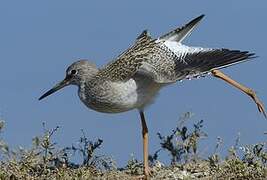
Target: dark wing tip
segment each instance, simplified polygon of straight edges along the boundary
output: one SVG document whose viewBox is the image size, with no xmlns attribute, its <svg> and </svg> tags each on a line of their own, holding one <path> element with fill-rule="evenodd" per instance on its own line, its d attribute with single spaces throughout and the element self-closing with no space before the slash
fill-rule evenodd
<svg viewBox="0 0 267 180">
<path fill-rule="evenodd" d="M 198 22 L 200 22 L 205 15 L 203 14 L 195 18 L 185 25 L 183 28 L 186 28 L 188 26 L 193 26 L 191 27 L 195 26 Z"/>
<path fill-rule="evenodd" d="M 172 39 L 172 41 L 179 41 L 179 42 L 183 40 L 185 37 L 189 35 L 194 28 L 201 20 L 205 15 L 203 14 L 195 18 L 183 26 L 175 29 L 164 35 L 159 38 L 161 39 L 168 40 Z"/>
<path fill-rule="evenodd" d="M 201 15 L 194 19 L 201 20 L 203 17 L 204 19 L 205 14 L 203 14 Z"/>
<path fill-rule="evenodd" d="M 249 59 L 258 58 L 259 56 L 254 53 L 247 52 L 248 57 Z"/>
<path fill-rule="evenodd" d="M 239 55 L 241 52 L 245 58 L 248 59 L 253 59 L 259 57 L 257 56 L 256 55 L 256 54 L 252 52 L 246 51 L 239 51 Z"/>
<path fill-rule="evenodd" d="M 203 14 L 199 16 L 189 22 L 188 25 L 190 24 L 194 24 L 198 22 L 203 19 L 205 15 Z"/>
</svg>

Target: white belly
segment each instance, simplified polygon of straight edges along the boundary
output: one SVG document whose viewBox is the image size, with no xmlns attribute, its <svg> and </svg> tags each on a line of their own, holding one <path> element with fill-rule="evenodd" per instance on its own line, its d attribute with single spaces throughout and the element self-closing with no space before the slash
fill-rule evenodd
<svg viewBox="0 0 267 180">
<path fill-rule="evenodd" d="M 131 79 L 126 82 L 110 82 L 105 85 L 105 88 L 96 90 L 88 96 L 83 96 L 81 92 L 83 89 L 79 90 L 79 96 L 86 106 L 97 111 L 102 112 L 111 113 L 115 113 L 127 111 L 134 109 L 142 109 L 153 102 L 153 100 L 162 86 L 162 85 L 156 83 L 150 80 L 146 79 L 140 79 Z"/>
<path fill-rule="evenodd" d="M 134 108 L 141 109 L 148 105 L 152 103 L 158 92 L 161 86 L 158 84 L 152 82 L 146 81 L 137 81 L 131 78 L 128 82 L 124 83 L 120 83 L 114 84 L 114 87 L 118 87 L 116 88 L 119 89 L 124 90 L 118 92 L 118 97 L 120 97 L 116 100 L 113 100 L 118 103 L 116 104 L 120 104 L 124 107 L 127 107 L 127 109 L 132 109 Z"/>
</svg>

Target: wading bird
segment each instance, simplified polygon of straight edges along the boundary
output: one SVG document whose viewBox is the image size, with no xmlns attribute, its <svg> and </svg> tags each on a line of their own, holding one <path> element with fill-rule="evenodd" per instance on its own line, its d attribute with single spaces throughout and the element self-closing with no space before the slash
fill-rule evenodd
<svg viewBox="0 0 267 180">
<path fill-rule="evenodd" d="M 263 104 L 258 99 L 254 91 L 238 83 L 218 70 L 220 69 L 249 60 L 255 57 L 253 53 L 245 51 L 185 46 L 181 43 L 193 30 L 204 16 L 204 14 L 194 19 L 184 26 L 176 29 L 158 38 L 152 38 L 147 31 L 143 31 L 138 37 L 133 45 L 104 67 L 98 69 L 95 64 L 85 60 L 80 60 L 70 65 L 66 71 L 66 76 L 64 80 L 60 82 L 40 97 L 39 100 L 44 98 L 62 88 L 69 85 L 77 85 L 79 98 L 87 107 L 100 112 L 109 113 L 118 113 L 136 109 L 139 111 L 142 126 L 144 173 L 146 179 L 150 174 L 148 162 L 148 130 L 145 119 L 144 110 L 153 100 L 161 88 L 181 80 L 201 77 L 210 74 L 227 82 L 249 95 L 256 103 L 259 111 L 266 115 Z"/>
</svg>

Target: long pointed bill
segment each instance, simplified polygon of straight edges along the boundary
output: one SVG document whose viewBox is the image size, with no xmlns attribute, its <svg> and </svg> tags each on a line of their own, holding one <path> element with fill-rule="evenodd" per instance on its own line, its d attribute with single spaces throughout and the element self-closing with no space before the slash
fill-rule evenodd
<svg viewBox="0 0 267 180">
<path fill-rule="evenodd" d="M 70 79 L 71 78 L 67 77 L 65 79 L 57 84 L 51 89 L 42 95 L 38 100 L 41 100 L 46 97 L 59 90 L 63 88 L 68 85 L 69 85 L 69 81 Z"/>
</svg>

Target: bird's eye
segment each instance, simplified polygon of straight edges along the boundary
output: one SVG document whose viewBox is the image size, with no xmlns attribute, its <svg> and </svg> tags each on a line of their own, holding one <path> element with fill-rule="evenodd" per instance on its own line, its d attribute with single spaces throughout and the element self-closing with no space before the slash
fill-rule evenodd
<svg viewBox="0 0 267 180">
<path fill-rule="evenodd" d="M 77 74 L 77 71 L 73 69 L 72 71 L 71 69 L 71 75 L 73 75 Z"/>
</svg>

